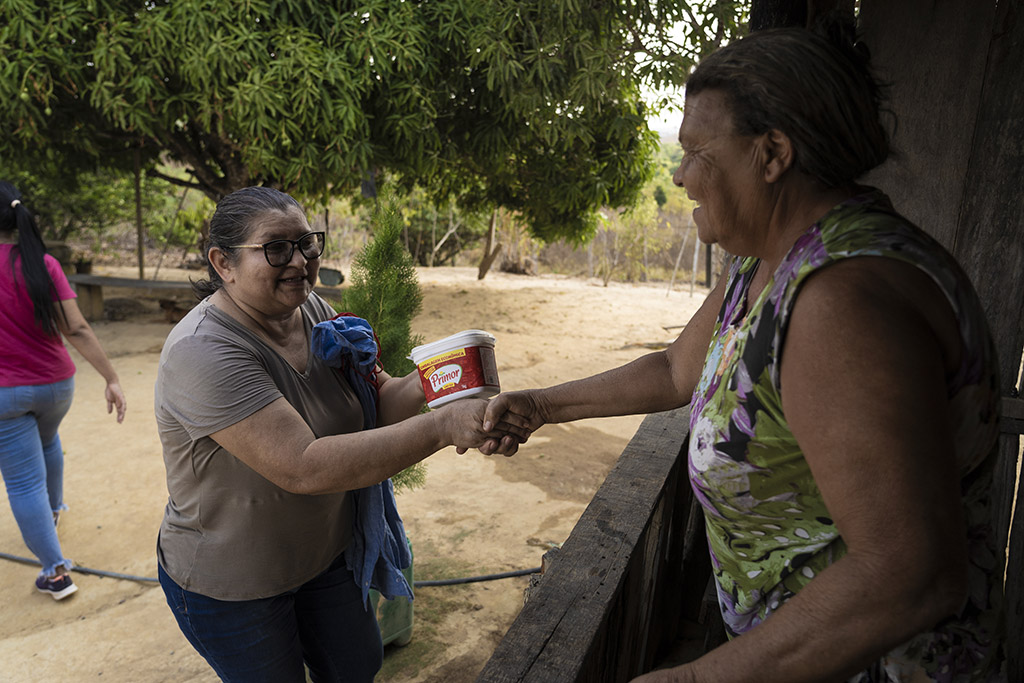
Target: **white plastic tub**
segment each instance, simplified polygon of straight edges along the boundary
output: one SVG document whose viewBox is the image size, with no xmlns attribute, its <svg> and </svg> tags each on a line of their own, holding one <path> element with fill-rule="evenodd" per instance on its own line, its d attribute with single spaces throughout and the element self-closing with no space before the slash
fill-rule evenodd
<svg viewBox="0 0 1024 683">
<path fill-rule="evenodd" d="M 428 406 L 436 408 L 454 400 L 471 397 L 486 398 L 500 393 L 500 388 L 494 352 L 495 337 L 485 331 L 470 329 L 455 334 L 440 340 L 412 348 L 410 359 L 416 364 Z"/>
</svg>

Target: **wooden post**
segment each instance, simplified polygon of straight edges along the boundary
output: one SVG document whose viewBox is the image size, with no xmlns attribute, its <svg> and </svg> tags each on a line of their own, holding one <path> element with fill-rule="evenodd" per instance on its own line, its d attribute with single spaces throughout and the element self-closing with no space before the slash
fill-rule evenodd
<svg viewBox="0 0 1024 683">
<path fill-rule="evenodd" d="M 134 161 L 135 179 L 136 229 L 137 227 L 137 251 L 139 275 L 139 279 L 145 279 L 144 268 L 144 235 L 142 213 L 141 182 L 141 145 L 135 149 Z"/>
<path fill-rule="evenodd" d="M 712 254 L 712 244 L 706 244 L 706 262 L 705 267 L 706 285 L 710 291 L 713 285 L 712 280 L 713 275 Z"/>
<path fill-rule="evenodd" d="M 1019 86 L 1020 63 L 1024 62 L 1024 0 L 987 0 L 969 3 L 958 0 L 906 0 L 897 4 L 884 0 L 864 0 L 861 5 L 861 27 L 878 69 L 892 85 L 890 106 L 899 119 L 892 145 L 900 153 L 865 179 L 889 193 L 896 208 L 950 249 L 974 283 L 992 329 L 1001 366 L 1001 388 L 1004 396 L 1012 395 L 1019 377 L 1024 331 L 1024 199 L 1018 181 L 1024 169 L 1024 94 Z M 1017 439 L 1003 436 L 992 499 L 1002 530 L 1010 527 L 1006 593 L 1007 635 L 1016 638 L 1024 627 L 1024 540 L 1021 536 L 1021 509 L 1013 522 L 1009 518 L 1016 480 Z M 1024 657 L 1017 648 L 1008 647 L 1008 681 L 1024 681 Z"/>
<path fill-rule="evenodd" d="M 698 236 L 695 242 L 691 270 L 690 295 L 692 296 L 694 292 L 696 273 L 698 267 L 699 261 L 700 247 L 701 243 Z"/>
<path fill-rule="evenodd" d="M 680 266 L 682 256 L 690 234 L 690 228 L 688 227 L 685 231 L 683 237 L 677 256 L 670 281 L 668 289 L 666 293 L 666 297 L 671 293 L 679 266 Z"/>
<path fill-rule="evenodd" d="M 974 282 L 980 294 L 994 334 L 1002 370 L 1001 385 L 1005 397 L 1017 389 L 1024 334 L 1024 198 L 1020 191 L 1020 178 L 1024 170 L 1024 95 L 1020 87 L 1020 66 L 1024 61 L 1024 0 L 998 0 L 991 32 L 970 157 L 957 229 L 954 253 Z M 1024 630 L 1024 544 L 1021 505 L 1017 504 L 1016 521 L 1009 518 L 1015 495 L 1019 439 L 1003 437 L 999 469 L 1002 473 L 992 494 L 995 509 L 1002 511 L 1009 546 L 1005 587 L 1006 629 L 1009 646 Z M 1019 648 L 1008 646 L 1007 678 L 1011 681 L 1024 681 L 1024 657 Z"/>
</svg>

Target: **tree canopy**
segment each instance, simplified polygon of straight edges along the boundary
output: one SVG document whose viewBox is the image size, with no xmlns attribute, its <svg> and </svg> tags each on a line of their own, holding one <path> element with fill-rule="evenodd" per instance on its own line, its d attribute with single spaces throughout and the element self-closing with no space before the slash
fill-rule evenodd
<svg viewBox="0 0 1024 683">
<path fill-rule="evenodd" d="M 743 3 L 712 0 L 652 0 L 583 4 L 575 0 L 373 0 L 333 3 L 310 0 L 0 0 L 0 121 L 6 131 L 0 141 L 0 156 L 40 155 L 69 166 L 129 165 L 137 154 L 153 175 L 159 159 L 179 162 L 192 173 L 191 184 L 215 200 L 247 184 L 269 184 L 312 200 L 355 191 L 366 177 L 386 169 L 405 186 L 421 185 L 438 197 L 456 197 L 469 208 L 501 206 L 520 212 L 536 236 L 582 238 L 592 232 L 596 208 L 631 204 L 647 177 L 656 138 L 648 129 L 639 85 L 680 84 L 696 59 L 736 32 Z M 669 32 L 683 21 L 681 34 Z"/>
</svg>

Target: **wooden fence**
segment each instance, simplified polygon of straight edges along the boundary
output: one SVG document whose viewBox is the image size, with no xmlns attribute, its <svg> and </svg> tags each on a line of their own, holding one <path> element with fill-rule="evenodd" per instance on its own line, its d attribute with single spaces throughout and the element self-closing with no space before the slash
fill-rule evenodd
<svg viewBox="0 0 1024 683">
<path fill-rule="evenodd" d="M 477 680 L 490 683 L 520 681 L 598 682 L 626 680 L 645 671 L 676 641 L 685 586 L 696 585 L 701 597 L 709 575 L 702 516 L 695 507 L 686 474 L 685 446 L 688 434 L 688 408 L 648 416 L 622 454 Z M 683 608 L 695 621 L 700 608 L 698 599 Z"/>
</svg>

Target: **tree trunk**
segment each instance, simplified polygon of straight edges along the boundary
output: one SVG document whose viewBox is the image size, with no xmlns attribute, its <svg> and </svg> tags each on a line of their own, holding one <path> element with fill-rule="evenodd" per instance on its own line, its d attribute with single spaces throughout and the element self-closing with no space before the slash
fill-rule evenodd
<svg viewBox="0 0 1024 683">
<path fill-rule="evenodd" d="M 792 26 L 809 26 L 820 16 L 832 10 L 838 10 L 853 15 L 854 9 L 854 0 L 752 0 L 748 32 L 753 32 L 765 29 Z"/>
<path fill-rule="evenodd" d="M 432 208 L 431 239 L 431 247 L 427 259 L 427 266 L 431 268 L 434 267 L 434 258 L 438 248 L 436 235 L 437 219 L 437 209 L 435 204 Z"/>
<path fill-rule="evenodd" d="M 489 229 L 486 240 L 484 250 L 484 254 L 480 263 L 478 271 L 478 280 L 483 280 L 495 260 L 502 250 L 502 245 L 496 242 L 496 231 L 497 209 L 493 209 Z"/>
</svg>

